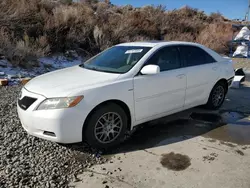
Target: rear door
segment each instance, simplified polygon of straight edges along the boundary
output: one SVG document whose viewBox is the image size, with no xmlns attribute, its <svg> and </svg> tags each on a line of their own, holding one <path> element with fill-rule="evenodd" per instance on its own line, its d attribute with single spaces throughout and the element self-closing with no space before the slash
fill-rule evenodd
<svg viewBox="0 0 250 188">
<path fill-rule="evenodd" d="M 185 100 L 185 105 L 186 107 L 199 105 L 205 103 L 210 93 L 211 89 L 218 79 L 220 73 L 218 72 L 220 71 L 218 62 L 204 50 L 202 48 L 194 46 L 190 46 L 186 45 L 188 46 L 180 46 L 178 47 L 180 51 L 182 61 L 185 67 L 187 76 L 187 86 Z"/>
<path fill-rule="evenodd" d="M 134 87 L 135 109 L 135 113 L 137 121 L 145 119 L 149 119 L 153 116 L 163 114 L 166 112 L 174 110 L 183 108 L 184 104 L 185 91 L 186 87 L 186 76 L 185 72 L 181 67 L 181 63 L 179 53 L 177 47 L 164 47 L 153 54 L 151 58 L 146 62 L 144 66 L 152 64 L 160 66 L 160 73 L 155 75 L 139 75 L 134 78 Z"/>
</svg>

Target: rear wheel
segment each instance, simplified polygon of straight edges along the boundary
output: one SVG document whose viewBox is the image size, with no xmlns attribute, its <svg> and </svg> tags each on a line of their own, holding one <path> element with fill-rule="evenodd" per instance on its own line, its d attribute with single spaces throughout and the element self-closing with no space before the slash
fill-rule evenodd
<svg viewBox="0 0 250 188">
<path fill-rule="evenodd" d="M 83 135 L 88 144 L 89 144 L 93 147 L 99 149 L 106 149 L 111 148 L 119 144 L 124 138 L 127 127 L 127 116 L 123 109 L 118 105 L 116 104 L 111 103 L 104 106 L 102 106 L 93 112 L 85 125 L 86 127 L 84 130 Z"/>
<path fill-rule="evenodd" d="M 226 91 L 227 93 L 226 86 L 223 82 L 220 82 L 216 84 L 212 90 L 210 94 L 209 99 L 206 105 L 206 108 L 213 110 L 216 110 L 221 107 L 225 99 Z"/>
</svg>

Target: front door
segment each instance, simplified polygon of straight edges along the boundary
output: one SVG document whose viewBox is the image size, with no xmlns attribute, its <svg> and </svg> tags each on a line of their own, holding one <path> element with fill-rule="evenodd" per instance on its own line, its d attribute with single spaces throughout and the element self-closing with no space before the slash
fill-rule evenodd
<svg viewBox="0 0 250 188">
<path fill-rule="evenodd" d="M 174 47 L 164 47 L 156 52 L 146 63 L 145 65 L 153 64 L 155 65 L 159 65 L 161 72 L 155 75 L 139 75 L 134 78 L 134 88 L 135 110 L 135 115 L 137 121 L 150 118 L 156 115 L 164 114 L 166 112 L 182 108 L 184 106 L 184 102 L 186 85 L 186 75 L 184 70 L 181 65 L 178 48 Z"/>
</svg>

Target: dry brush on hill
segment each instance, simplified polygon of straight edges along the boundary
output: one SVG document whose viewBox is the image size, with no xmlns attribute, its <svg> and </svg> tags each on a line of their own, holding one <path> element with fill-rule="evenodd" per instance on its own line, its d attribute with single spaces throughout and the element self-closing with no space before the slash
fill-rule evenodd
<svg viewBox="0 0 250 188">
<path fill-rule="evenodd" d="M 106 48 L 115 44 L 129 41 L 152 40 L 178 40 L 198 42 L 210 47 L 220 53 L 224 53 L 228 52 L 228 42 L 231 38 L 232 33 L 231 28 L 231 22 L 218 13 L 207 15 L 203 12 L 189 7 L 184 7 L 180 9 L 169 11 L 163 6 L 147 6 L 140 8 L 135 8 L 129 5 L 125 6 L 116 6 L 107 1 L 90 0 L 77 3 L 73 3 L 69 0 L 54 1 L 48 0 L 1 0 L 0 5 L 0 55 L 5 56 L 11 62 L 16 65 L 23 65 L 27 60 L 56 52 L 63 52 L 69 49 L 73 49 L 82 54 L 87 55 L 93 55 Z"/>
</svg>

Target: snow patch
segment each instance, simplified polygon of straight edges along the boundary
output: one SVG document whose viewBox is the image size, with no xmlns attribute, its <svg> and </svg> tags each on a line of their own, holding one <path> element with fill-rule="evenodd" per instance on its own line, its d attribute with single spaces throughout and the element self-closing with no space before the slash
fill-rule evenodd
<svg viewBox="0 0 250 188">
<path fill-rule="evenodd" d="M 77 56 L 73 58 L 66 57 L 62 55 L 55 55 L 53 56 L 47 57 L 43 57 L 38 59 L 38 65 L 39 66 L 28 69 L 12 66 L 8 61 L 4 59 L 0 60 L 0 79 L 8 79 L 9 84 L 7 85 L 15 85 L 20 83 L 22 77 L 23 78 L 28 77 L 32 78 L 45 73 L 69 67 L 81 64 L 83 62 L 83 58 Z"/>
</svg>

